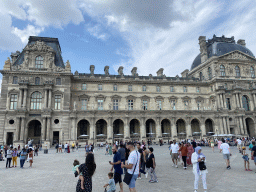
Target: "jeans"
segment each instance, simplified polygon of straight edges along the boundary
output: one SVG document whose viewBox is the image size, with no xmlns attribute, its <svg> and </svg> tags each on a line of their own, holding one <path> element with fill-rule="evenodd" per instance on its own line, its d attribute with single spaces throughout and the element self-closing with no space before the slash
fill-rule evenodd
<svg viewBox="0 0 256 192">
<path fill-rule="evenodd" d="M 6 164 L 6 168 L 9 162 L 9 169 L 11 164 L 12 158 L 7 158 Z"/>
<path fill-rule="evenodd" d="M 201 176 L 203 184 L 203 187 L 205 191 L 207 188 L 206 177 L 206 173 L 202 173 Z M 196 189 L 197 191 L 198 187 L 199 179 L 200 175 L 198 174 L 199 173 L 195 174 L 194 189 Z"/>
<path fill-rule="evenodd" d="M 124 168 L 123 173 L 126 174 L 127 170 L 127 168 Z M 124 163 L 122 164 L 125 164 L 125 160 L 124 159 L 120 161 Z"/>
<path fill-rule="evenodd" d="M 25 162 L 25 159 L 20 159 L 20 166 L 22 169 Z"/>
<path fill-rule="evenodd" d="M 187 161 L 187 156 L 182 156 L 182 159 L 184 163 L 184 167 L 187 167 L 186 163 Z"/>
<path fill-rule="evenodd" d="M 68 152 L 68 148 L 65 148 L 65 152 L 67 153 Z"/>
</svg>

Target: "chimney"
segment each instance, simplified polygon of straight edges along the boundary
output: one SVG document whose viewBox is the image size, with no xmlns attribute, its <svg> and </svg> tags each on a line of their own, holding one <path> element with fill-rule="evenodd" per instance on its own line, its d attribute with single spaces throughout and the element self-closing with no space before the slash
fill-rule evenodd
<svg viewBox="0 0 256 192">
<path fill-rule="evenodd" d="M 200 50 L 201 59 L 201 63 L 205 62 L 208 58 L 207 51 L 206 40 L 206 36 L 200 36 L 198 40 L 199 40 Z"/>
<path fill-rule="evenodd" d="M 131 71 L 132 76 L 136 76 L 137 72 L 137 67 L 134 67 Z"/>
<path fill-rule="evenodd" d="M 245 40 L 241 39 L 240 38 L 237 42 L 237 44 L 241 45 L 245 47 L 246 45 Z"/>
<path fill-rule="evenodd" d="M 123 66 L 120 66 L 118 69 L 118 75 L 123 75 Z"/>
<path fill-rule="evenodd" d="M 160 77 L 164 76 L 163 75 L 163 70 L 165 69 L 161 68 L 157 71 L 157 76 Z"/>
<path fill-rule="evenodd" d="M 90 74 L 93 75 L 94 75 L 94 71 L 95 67 L 94 65 L 90 65 Z"/>
</svg>

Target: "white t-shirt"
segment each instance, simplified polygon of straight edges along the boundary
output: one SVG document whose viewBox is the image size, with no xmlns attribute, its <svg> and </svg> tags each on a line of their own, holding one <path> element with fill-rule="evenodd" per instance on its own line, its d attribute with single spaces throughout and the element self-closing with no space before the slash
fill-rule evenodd
<svg viewBox="0 0 256 192">
<path fill-rule="evenodd" d="M 238 145 L 241 145 L 242 142 L 239 138 L 237 141 Z"/>
<path fill-rule="evenodd" d="M 222 145 L 221 143 L 220 149 L 222 149 L 223 154 L 229 154 L 230 153 L 228 149 L 229 149 L 229 145 L 227 143 L 223 143 Z"/>
<path fill-rule="evenodd" d="M 178 153 L 179 147 L 177 143 L 175 144 L 171 144 L 171 147 L 172 153 Z"/>
<path fill-rule="evenodd" d="M 133 164 L 133 165 L 132 169 L 127 169 L 127 171 L 129 174 L 133 174 L 133 171 L 135 172 L 134 173 L 134 174 L 138 175 L 139 173 L 139 167 L 140 153 L 135 150 L 131 152 L 128 158 L 128 164 Z M 136 167 L 135 171 L 134 171 L 135 165 L 136 165 Z"/>
<path fill-rule="evenodd" d="M 68 148 L 68 144 L 65 144 L 65 148 Z"/>
</svg>

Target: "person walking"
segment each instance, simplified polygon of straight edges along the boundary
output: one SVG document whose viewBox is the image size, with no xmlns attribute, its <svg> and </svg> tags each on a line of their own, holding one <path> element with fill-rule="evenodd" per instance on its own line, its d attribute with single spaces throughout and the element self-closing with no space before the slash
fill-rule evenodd
<svg viewBox="0 0 256 192">
<path fill-rule="evenodd" d="M 109 152 L 109 147 L 108 143 L 106 143 L 105 148 L 106 150 L 105 155 L 108 155 L 109 154 L 108 150 Z"/>
<path fill-rule="evenodd" d="M 149 171 L 151 178 L 149 181 L 151 183 L 156 183 L 158 182 L 157 177 L 155 171 L 156 164 L 155 161 L 155 157 L 153 153 L 153 149 L 151 146 L 149 149 L 149 156 L 146 162 L 146 166 L 148 170 L 149 168 Z"/>
<path fill-rule="evenodd" d="M 213 152 L 214 152 L 214 140 L 212 139 L 211 138 L 210 143 L 211 147 Z"/>
<path fill-rule="evenodd" d="M 29 148 L 28 159 L 27 159 L 30 164 L 29 168 L 32 168 L 33 160 L 33 152 L 32 148 Z"/>
<path fill-rule="evenodd" d="M 59 147 L 59 152 L 63 153 L 62 152 L 62 144 L 60 142 Z"/>
<path fill-rule="evenodd" d="M 189 142 L 187 145 L 188 152 L 187 156 L 188 155 L 187 159 L 187 163 L 188 167 L 190 165 L 192 165 L 191 158 L 192 154 L 194 151 L 194 150 L 191 144 Z"/>
<path fill-rule="evenodd" d="M 135 150 L 134 143 L 132 142 L 128 142 L 126 146 L 129 149 L 130 153 L 129 157 L 128 158 L 127 164 L 123 164 L 122 162 L 121 167 L 123 168 L 127 168 L 127 173 L 131 174 L 132 176 L 132 177 L 129 184 L 129 188 L 130 192 L 136 192 L 135 183 L 136 185 L 136 180 L 139 174 L 139 168 L 140 154 Z"/>
<path fill-rule="evenodd" d="M 113 145 L 109 144 L 109 155 L 112 155 L 112 146 Z"/>
<path fill-rule="evenodd" d="M 198 188 L 199 178 L 201 174 L 202 181 L 203 183 L 203 187 L 205 191 L 206 192 L 207 188 L 206 177 L 206 175 L 208 172 L 206 168 L 206 166 L 203 168 L 204 167 L 200 166 L 200 163 L 203 163 L 205 166 L 206 159 L 205 155 L 202 152 L 201 146 L 200 148 L 199 146 L 195 148 L 195 152 L 192 155 L 192 159 L 191 159 L 193 166 L 193 172 L 195 176 L 194 186 L 195 192 L 197 192 Z"/>
<path fill-rule="evenodd" d="M 59 144 L 57 142 L 55 148 L 56 149 L 56 153 L 58 153 Z"/>
<path fill-rule="evenodd" d="M 24 147 L 20 153 L 20 168 L 23 168 L 27 155 L 26 149 Z"/>
<path fill-rule="evenodd" d="M 125 149 L 123 144 L 121 144 L 119 149 L 118 152 L 120 153 L 121 157 L 121 161 L 124 165 L 125 163 Z M 123 171 L 124 175 L 126 171 L 126 170 L 125 168 Z"/>
<path fill-rule="evenodd" d="M 177 143 L 176 144 L 176 140 L 173 140 L 173 145 L 172 143 L 170 149 L 171 147 L 171 153 L 173 164 L 172 166 L 176 166 L 174 167 L 178 168 L 177 162 L 178 158 L 178 153 L 179 147 Z"/>
<path fill-rule="evenodd" d="M 16 148 L 15 148 L 13 152 L 12 153 L 12 158 L 13 166 L 12 167 L 14 167 L 14 166 L 17 167 L 17 160 L 18 152 Z"/>
<path fill-rule="evenodd" d="M 7 157 L 6 164 L 6 169 L 9 163 L 9 168 L 12 168 L 10 167 L 12 159 L 12 155 L 13 151 L 11 150 L 13 149 L 12 146 L 9 150 L 8 147 L 6 146 L 7 151 L 6 152 L 6 159 Z"/>
<path fill-rule="evenodd" d="M 194 150 L 195 151 L 196 146 L 197 148 L 197 144 L 194 139 L 191 143 Z"/>
<path fill-rule="evenodd" d="M 75 147 L 75 143 L 73 141 L 72 146 L 72 152 L 74 152 Z"/>
<path fill-rule="evenodd" d="M 220 147 L 222 143 L 221 139 L 219 139 L 218 142 L 218 148 L 220 151 Z"/>
<path fill-rule="evenodd" d="M 78 151 L 78 146 L 79 148 L 78 142 L 77 140 L 76 145 L 76 151 Z"/>
<path fill-rule="evenodd" d="M 137 146 L 137 150 L 140 154 L 141 159 L 140 157 L 139 169 L 140 171 L 141 170 L 141 166 L 142 162 L 141 163 L 142 159 L 142 154 L 143 150 L 141 149 L 141 145 L 138 141 Z M 138 178 L 138 180 L 141 179 L 141 175 L 139 170 L 139 173 L 137 180 Z"/>
<path fill-rule="evenodd" d="M 242 156 L 243 154 L 242 158 L 244 159 L 244 163 L 245 171 L 253 171 L 250 169 L 249 156 L 246 151 L 246 147 L 244 147 L 246 146 L 242 147 Z M 247 170 L 246 165 L 246 163 L 248 168 Z"/>
<path fill-rule="evenodd" d="M 242 140 L 238 138 L 237 139 L 236 143 L 237 141 L 237 148 L 239 151 L 240 153 L 241 151 Z"/>
<path fill-rule="evenodd" d="M 81 172 L 84 178 L 84 191 L 81 187 L 81 180 L 79 179 L 77 183 L 76 190 L 76 192 L 92 192 L 92 177 L 96 169 L 96 163 L 95 165 L 94 155 L 93 153 L 89 153 L 86 157 L 86 159 L 85 163 L 80 165 L 78 168 L 77 174 L 74 175 L 77 176 L 78 176 Z"/>
<path fill-rule="evenodd" d="M 230 163 L 230 156 L 233 154 L 231 154 L 229 145 L 226 143 L 224 142 L 226 142 L 223 138 L 222 143 L 220 147 L 220 153 L 223 152 L 223 158 L 225 159 L 228 171 L 230 168 L 231 170 Z"/>
<path fill-rule="evenodd" d="M 109 162 L 110 165 L 112 165 L 112 167 L 110 171 L 112 172 L 114 168 L 114 178 L 115 184 L 119 183 L 120 187 L 120 192 L 123 192 L 123 188 L 122 177 L 123 171 L 121 167 L 121 155 L 118 151 L 118 146 L 116 145 L 114 145 L 112 149 L 113 155 L 114 153 L 113 162 Z"/>
<path fill-rule="evenodd" d="M 181 146 L 179 150 L 181 152 L 183 163 L 184 163 L 184 167 L 183 167 L 185 171 L 187 168 L 187 158 L 188 150 L 186 146 L 185 146 L 183 142 L 182 141 Z"/>
<path fill-rule="evenodd" d="M 68 153 L 68 144 L 66 143 L 64 147 L 64 153 Z"/>
<path fill-rule="evenodd" d="M 254 160 L 255 166 L 256 164 L 256 142 L 254 141 L 252 141 L 252 145 L 253 145 L 251 152 L 251 157 L 252 155 L 251 159 Z M 255 173 L 256 173 L 256 172 L 255 171 Z"/>
</svg>

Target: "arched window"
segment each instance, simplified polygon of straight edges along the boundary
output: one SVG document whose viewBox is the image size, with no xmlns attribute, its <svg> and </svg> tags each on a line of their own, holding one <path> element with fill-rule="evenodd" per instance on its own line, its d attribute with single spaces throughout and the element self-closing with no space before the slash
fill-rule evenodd
<svg viewBox="0 0 256 192">
<path fill-rule="evenodd" d="M 220 76 L 225 76 L 225 67 L 222 65 L 220 65 Z"/>
<path fill-rule="evenodd" d="M 251 77 L 255 77 L 255 72 L 253 67 L 250 67 L 250 69 Z"/>
<path fill-rule="evenodd" d="M 237 66 L 235 67 L 236 77 L 240 77 L 240 68 Z"/>
<path fill-rule="evenodd" d="M 251 110 L 249 108 L 249 100 L 247 96 L 245 95 L 242 96 L 242 100 L 243 108 L 247 111 Z"/>
<path fill-rule="evenodd" d="M 202 72 L 200 72 L 199 75 L 199 80 L 202 80 Z"/>
<path fill-rule="evenodd" d="M 31 109 L 32 109 L 36 110 L 41 109 L 42 101 L 42 94 L 39 92 L 34 92 L 31 97 Z"/>
<path fill-rule="evenodd" d="M 208 69 L 208 76 L 210 80 L 212 77 L 212 71 L 210 67 Z"/>
<path fill-rule="evenodd" d="M 42 56 L 38 56 L 37 58 L 36 56 L 35 68 L 43 68 L 43 57 Z"/>
<path fill-rule="evenodd" d="M 35 80 L 35 85 L 40 85 L 40 77 L 36 77 Z"/>
</svg>

